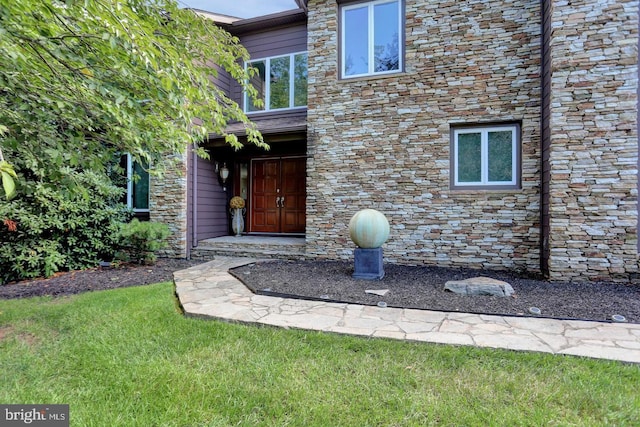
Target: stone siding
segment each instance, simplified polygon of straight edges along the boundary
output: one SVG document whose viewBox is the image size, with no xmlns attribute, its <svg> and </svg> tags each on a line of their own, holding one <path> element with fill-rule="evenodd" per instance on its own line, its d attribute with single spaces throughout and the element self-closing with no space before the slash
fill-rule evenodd
<svg viewBox="0 0 640 427">
<path fill-rule="evenodd" d="M 353 214 L 364 207 L 378 209 L 386 215 L 391 225 L 390 240 L 383 246 L 386 261 L 395 263 L 539 271 L 540 167 L 540 2 L 535 0 L 497 1 L 445 1 L 405 0 L 405 71 L 397 74 L 376 77 L 340 80 L 338 66 L 338 7 L 335 0 L 310 0 L 308 26 L 309 75 L 308 106 L 307 254 L 323 258 L 349 258 L 355 247 L 348 237 L 348 222 Z M 522 127 L 522 188 L 517 190 L 450 190 L 450 130 L 452 125 L 496 123 L 519 122 Z"/>
<path fill-rule="evenodd" d="M 183 154 L 166 161 L 166 170 L 161 177 L 151 176 L 150 181 L 150 220 L 167 224 L 172 232 L 169 238 L 169 246 L 158 254 L 160 257 L 187 258 L 187 156 Z"/>
<path fill-rule="evenodd" d="M 568 2 L 553 2 L 551 10 L 551 44 L 550 157 L 550 203 L 549 270 L 552 279 L 632 279 L 638 271 L 637 229 L 638 147 L 637 111 L 638 97 L 638 1 L 579 0 Z"/>
</svg>

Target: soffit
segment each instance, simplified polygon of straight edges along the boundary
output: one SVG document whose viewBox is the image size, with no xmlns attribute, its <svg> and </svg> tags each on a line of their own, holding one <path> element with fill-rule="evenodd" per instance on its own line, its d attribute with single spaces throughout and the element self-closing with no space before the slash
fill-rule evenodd
<svg viewBox="0 0 640 427">
<path fill-rule="evenodd" d="M 264 135 L 281 134 L 295 132 L 306 132 L 307 128 L 306 115 L 297 115 L 299 116 L 285 117 L 275 117 L 260 119 L 251 119 L 259 131 Z M 232 123 L 224 130 L 229 134 L 234 134 L 238 136 L 246 136 L 246 129 L 244 123 Z M 210 134 L 208 139 L 213 140 L 223 138 L 223 136 L 218 134 Z"/>
</svg>

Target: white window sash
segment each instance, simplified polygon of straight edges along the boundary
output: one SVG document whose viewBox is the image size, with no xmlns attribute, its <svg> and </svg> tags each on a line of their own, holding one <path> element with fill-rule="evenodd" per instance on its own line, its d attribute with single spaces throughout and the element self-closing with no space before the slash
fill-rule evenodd
<svg viewBox="0 0 640 427">
<path fill-rule="evenodd" d="M 126 158 L 127 158 L 126 162 L 127 190 L 127 206 L 129 209 L 133 209 L 133 187 L 134 183 L 133 182 L 133 161 L 131 155 L 127 153 Z"/>
<path fill-rule="evenodd" d="M 249 103 L 252 102 L 245 90 L 244 97 L 244 104 L 243 109 L 246 114 L 262 113 L 270 111 L 280 111 L 304 108 L 307 106 L 295 106 L 295 74 L 295 56 L 307 54 L 307 52 L 305 51 L 284 55 L 255 59 L 245 63 L 245 71 L 254 63 L 264 61 L 265 65 L 265 91 L 264 108 L 261 110 L 249 111 Z M 271 60 L 283 58 L 289 57 L 289 88 L 290 92 L 289 97 L 289 107 L 271 109 L 270 106 L 271 90 L 270 86 L 271 82 L 270 76 Z"/>
<path fill-rule="evenodd" d="M 400 0 L 379 0 L 366 3 L 359 3 L 352 5 L 343 7 L 341 11 L 341 24 L 342 28 L 341 43 L 341 72 L 342 78 L 354 78 L 375 75 L 381 75 L 401 72 L 403 68 L 403 50 L 402 45 L 403 41 L 402 32 L 403 29 L 402 24 L 403 20 L 402 11 Z M 375 22 L 374 18 L 375 14 L 375 6 L 380 4 L 397 3 L 398 7 L 398 55 L 399 65 L 397 70 L 375 71 Z M 345 34 L 346 12 L 353 9 L 363 8 L 367 6 L 368 33 L 367 38 L 368 72 L 357 74 L 346 75 L 346 39 Z"/>
<path fill-rule="evenodd" d="M 518 158 L 517 143 L 517 126 L 502 126 L 482 128 L 474 128 L 458 129 L 454 130 L 454 185 L 459 187 L 468 186 L 513 186 L 517 185 Z M 489 143 L 488 138 L 490 132 L 502 132 L 511 130 L 511 181 L 489 181 Z M 459 181 L 459 145 L 458 147 L 459 134 L 480 133 L 481 137 L 481 181 L 477 182 L 463 182 Z"/>
</svg>

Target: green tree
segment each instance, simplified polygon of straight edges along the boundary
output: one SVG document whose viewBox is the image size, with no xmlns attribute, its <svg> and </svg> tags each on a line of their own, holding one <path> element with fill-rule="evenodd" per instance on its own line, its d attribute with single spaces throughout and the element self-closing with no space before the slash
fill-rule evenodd
<svg viewBox="0 0 640 427">
<path fill-rule="evenodd" d="M 178 8 L 174 0 L 22 0 L 0 3 L 0 129 L 7 128 L 0 140 L 5 161 L 13 164 L 23 186 L 29 184 L 31 179 L 46 179 L 56 183 L 64 166 L 102 171 L 116 152 L 130 152 L 136 159 L 151 163 L 169 153 L 182 152 L 189 144 L 201 142 L 210 133 L 225 134 L 224 129 L 229 121 L 240 121 L 247 125 L 250 143 L 263 145 L 261 137 L 237 104 L 211 82 L 219 67 L 225 70 L 253 96 L 256 90 L 245 84 L 249 77 L 239 60 L 248 60 L 248 54 L 234 37 L 192 11 Z M 225 135 L 228 143 L 235 147 L 241 146 L 234 135 Z"/>
<path fill-rule="evenodd" d="M 14 276 L 49 274 L 58 269 L 79 268 L 69 247 L 84 239 L 78 229 L 98 237 L 103 230 L 116 229 L 111 222 L 123 219 L 119 214 L 101 215 L 112 208 L 97 201 L 98 197 L 116 199 L 109 177 L 114 158 L 121 153 L 129 153 L 141 164 L 152 164 L 159 174 L 167 158 L 205 140 L 210 133 L 223 134 L 229 144 L 238 149 L 241 145 L 236 137 L 225 133 L 226 124 L 235 120 L 246 125 L 249 142 L 266 148 L 261 136 L 236 103 L 212 82 L 221 69 L 240 83 L 252 98 L 256 96 L 255 88 L 246 84 L 254 70 L 245 71 L 242 62 L 248 60 L 248 54 L 237 39 L 192 11 L 179 8 L 174 0 L 21 0 L 0 2 L 0 194 L 0 229 L 1 269 L 8 269 L 11 262 L 24 262 L 21 266 L 13 265 Z M 103 248 L 94 252 L 87 248 L 82 255 L 83 264 L 88 265 L 108 251 Z M 28 263 L 37 253 L 47 267 L 43 270 Z M 94 216 L 88 223 L 73 220 L 70 215 Z M 62 213 L 50 221 L 37 221 L 44 214 L 51 216 L 56 212 Z M 199 154 L 207 155 L 200 147 Z"/>
</svg>

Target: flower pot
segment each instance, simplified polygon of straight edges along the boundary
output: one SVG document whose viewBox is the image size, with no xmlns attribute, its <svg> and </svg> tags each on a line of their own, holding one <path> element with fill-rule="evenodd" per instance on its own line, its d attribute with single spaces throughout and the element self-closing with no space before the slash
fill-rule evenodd
<svg viewBox="0 0 640 427">
<path fill-rule="evenodd" d="M 243 213 L 244 209 L 239 208 L 231 209 L 232 217 L 231 223 L 233 232 L 236 236 L 240 236 L 244 230 L 244 226 Z"/>
</svg>

